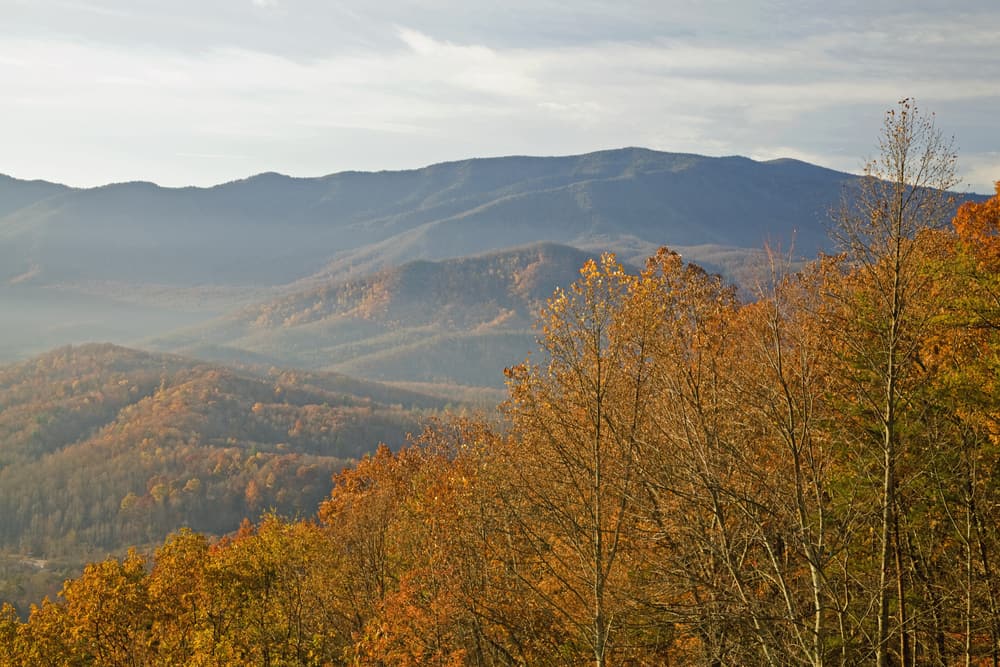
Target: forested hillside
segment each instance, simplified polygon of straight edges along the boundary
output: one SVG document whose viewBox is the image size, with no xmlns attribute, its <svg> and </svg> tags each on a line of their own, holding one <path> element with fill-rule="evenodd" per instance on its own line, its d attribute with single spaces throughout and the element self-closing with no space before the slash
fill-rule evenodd
<svg viewBox="0 0 1000 667">
<path fill-rule="evenodd" d="M 578 275 L 579 267 L 592 255 L 571 247 L 542 243 L 495 253 L 436 262 L 416 261 L 364 277 L 326 283 L 252 306 L 197 327 L 154 339 L 150 344 L 158 349 L 175 350 L 201 358 L 263 359 L 278 365 L 331 370 L 371 379 L 502 388 L 502 369 L 522 361 L 534 345 L 533 325 L 539 308 L 557 286 L 571 283 Z"/>
<path fill-rule="evenodd" d="M 244 517 L 255 517 L 268 508 L 289 516 L 313 514 L 319 501 L 330 492 L 332 474 L 382 442 L 401 447 L 408 433 L 418 430 L 421 417 L 445 406 L 442 400 L 338 376 L 284 371 L 258 372 L 233 370 L 171 355 L 155 355 L 108 345 L 89 345 L 61 349 L 30 361 L 0 369 L 0 543 L 0 553 L 79 567 L 87 560 L 134 545 L 161 541 L 168 533 L 184 525 L 213 535 L 231 532 Z M 9 579 L 0 590 L 0 597 L 23 599 Z"/>
<path fill-rule="evenodd" d="M 904 101 L 887 119 L 883 152 L 837 227 L 843 253 L 820 258 L 798 273 L 781 273 L 752 300 L 741 300 L 735 288 L 663 248 L 635 275 L 610 255 L 584 264 L 579 280 L 551 296 L 541 314 L 541 361 L 508 369 L 509 396 L 499 426 L 472 419 L 431 422 L 417 443 L 396 452 L 384 447 L 338 475 L 315 520 L 263 519 L 218 542 L 187 530 L 173 534 L 150 557 L 136 553 L 95 563 L 21 623 L 9 608 L 0 620 L 0 657 L 13 664 L 714 665 L 997 664 L 1000 660 L 1000 525 L 1000 405 L 997 382 L 1000 353 L 1000 197 L 963 205 L 953 220 L 946 190 L 952 183 L 954 157 L 929 122 Z"/>
</svg>

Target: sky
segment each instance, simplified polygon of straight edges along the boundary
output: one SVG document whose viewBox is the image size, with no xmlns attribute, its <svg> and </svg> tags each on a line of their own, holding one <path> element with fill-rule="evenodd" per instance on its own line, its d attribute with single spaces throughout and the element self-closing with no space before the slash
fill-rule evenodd
<svg viewBox="0 0 1000 667">
<path fill-rule="evenodd" d="M 0 0 L 0 174 L 86 186 L 141 179 L 169 186 L 216 184 L 267 171 L 310 177 L 341 171 L 415 168 L 442 161 L 502 155 L 565 155 L 626 146 L 709 155 L 743 155 L 758 159 L 789 157 L 855 173 L 874 155 L 884 113 L 904 97 L 912 97 L 954 143 L 959 155 L 960 189 L 991 193 L 1000 173 L 1000 8 L 998 0 L 775 0 L 771 1 L 517 0 Z"/>
</svg>

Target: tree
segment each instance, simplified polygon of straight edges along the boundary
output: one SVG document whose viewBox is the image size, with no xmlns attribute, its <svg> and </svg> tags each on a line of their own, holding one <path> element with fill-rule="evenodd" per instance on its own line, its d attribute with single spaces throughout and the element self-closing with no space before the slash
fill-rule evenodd
<svg viewBox="0 0 1000 667">
<path fill-rule="evenodd" d="M 417 547 L 396 591 L 385 602 L 378 641 L 371 646 L 388 664 L 444 664 L 448 662 L 480 665 L 547 664 L 559 650 L 561 621 L 554 610 L 538 603 L 530 587 L 515 573 L 522 572 L 510 544 L 515 540 L 504 502 L 513 481 L 503 453 L 506 444 L 504 436 L 479 419 L 453 419 L 445 421 L 432 420 L 414 444 L 438 456 L 429 457 L 407 500 L 406 532 Z"/>
<path fill-rule="evenodd" d="M 635 621 L 634 601 L 640 592 L 625 568 L 640 552 L 636 543 L 639 535 L 634 500 L 639 475 L 638 458 L 652 359 L 646 346 L 657 323 L 639 280 L 626 274 L 611 254 L 598 261 L 588 261 L 581 270 L 581 278 L 566 291 L 558 290 L 541 314 L 543 334 L 540 344 L 549 361 L 543 367 L 525 364 L 509 371 L 510 399 L 504 410 L 512 423 L 506 465 L 513 477 L 502 499 L 511 517 L 515 570 L 541 604 L 556 612 L 570 633 L 564 650 L 581 657 L 588 653 L 596 666 L 604 666 L 613 650 L 626 650 L 625 638 Z"/>
<path fill-rule="evenodd" d="M 148 579 L 148 593 L 151 612 L 150 641 L 156 648 L 156 663 L 164 665 L 188 665 L 193 663 L 199 644 L 199 635 L 211 626 L 210 612 L 214 604 L 206 587 L 205 572 L 209 549 L 208 540 L 202 535 L 184 529 L 170 536 L 156 552 L 154 565 Z"/>
<path fill-rule="evenodd" d="M 917 351 L 929 321 L 928 310 L 921 298 L 927 294 L 929 276 L 920 260 L 916 240 L 921 230 L 941 228 L 949 221 L 952 204 L 948 190 L 955 185 L 955 155 L 952 146 L 935 126 L 933 117 L 921 114 L 913 100 L 905 99 L 887 113 L 879 141 L 880 155 L 867 164 L 856 195 L 841 211 L 835 235 L 844 250 L 849 274 L 844 281 L 827 287 L 835 306 L 828 313 L 832 330 L 837 334 L 850 400 L 863 411 L 857 426 L 879 455 L 881 471 L 879 487 L 877 621 L 875 640 L 876 660 L 880 667 L 889 665 L 890 612 L 895 598 L 900 661 L 905 666 L 912 662 L 899 525 L 899 462 L 909 398 L 922 377 Z M 895 573 L 895 592 L 890 579 Z"/>
<path fill-rule="evenodd" d="M 332 603 L 330 589 L 336 575 L 329 567 L 332 544 L 320 526 L 309 521 L 287 522 L 269 513 L 255 526 L 246 523 L 235 536 L 225 539 L 212 548 L 205 572 L 210 608 L 207 613 L 209 636 L 200 642 L 202 649 L 199 659 L 207 663 L 278 665 L 322 665 L 339 656 L 345 640 L 327 615 Z"/>
<path fill-rule="evenodd" d="M 150 624 L 145 559 L 133 549 L 121 560 L 111 558 L 87 566 L 82 576 L 75 580 L 67 581 L 61 594 L 65 601 L 65 617 L 64 636 L 78 660 L 108 667 L 134 667 L 145 663 L 149 657 L 146 631 Z"/>
<path fill-rule="evenodd" d="M 748 414 L 739 395 L 737 368 L 746 361 L 745 339 L 737 321 L 741 309 L 732 287 L 694 265 L 684 265 L 678 255 L 661 251 L 649 264 L 643 277 L 653 290 L 657 327 L 648 349 L 654 360 L 651 381 L 650 432 L 643 441 L 643 512 L 657 541 L 655 556 L 659 607 L 692 637 L 695 650 L 679 657 L 684 661 L 702 660 L 709 664 L 775 662 L 776 616 L 758 593 L 764 585 L 760 570 L 747 566 L 763 556 L 757 528 L 766 524 L 759 515 L 762 477 L 753 473 L 760 466 L 747 466 L 759 452 L 759 434 L 741 428 Z"/>
<path fill-rule="evenodd" d="M 851 489 L 833 451 L 829 405 L 823 397 L 829 386 L 830 365 L 824 362 L 825 335 L 811 315 L 819 298 L 818 284 L 827 268 L 822 262 L 801 273 L 777 279 L 776 269 L 772 287 L 759 293 L 757 301 L 741 308 L 732 337 L 742 342 L 734 352 L 739 358 L 731 362 L 735 409 L 739 411 L 738 440 L 742 442 L 739 468 L 751 483 L 752 495 L 733 488 L 734 505 L 748 518 L 745 529 L 753 536 L 759 557 L 750 561 L 749 570 L 760 570 L 752 579 L 769 581 L 777 593 L 763 611 L 777 631 L 773 633 L 775 652 L 785 661 L 799 660 L 814 666 L 825 665 L 836 626 L 834 611 L 844 606 L 837 602 L 838 577 L 834 567 L 852 526 Z M 842 631 L 839 642 L 848 643 Z"/>
<path fill-rule="evenodd" d="M 339 558 L 343 574 L 334 591 L 338 600 L 335 605 L 343 635 L 360 637 L 381 606 L 382 602 L 396 584 L 401 569 L 394 540 L 409 483 L 419 466 L 419 452 L 407 449 L 395 456 L 387 446 L 381 445 L 373 455 L 366 456 L 352 469 L 344 470 L 335 477 L 331 496 L 320 506 L 319 517 L 334 543 L 339 545 Z"/>
<path fill-rule="evenodd" d="M 15 662 L 18 657 L 19 649 L 17 645 L 18 641 L 18 630 L 20 626 L 19 620 L 16 612 L 13 606 L 7 603 L 3 603 L 0 607 L 0 665 L 15 664 Z"/>
<path fill-rule="evenodd" d="M 955 445 L 949 453 L 950 466 L 935 478 L 950 529 L 952 542 L 961 545 L 964 578 L 953 587 L 964 592 L 964 648 L 967 664 L 972 661 L 978 637 L 989 636 L 989 652 L 994 664 L 1000 664 L 1000 594 L 994 557 L 1000 540 L 993 517 L 1000 507 L 1000 494 L 992 474 L 1000 467 L 1000 443 L 997 438 L 1000 410 L 997 379 L 1000 368 L 996 352 L 1000 343 L 1000 181 L 996 196 L 981 203 L 967 202 L 959 208 L 953 221 L 954 233 L 933 238 L 938 264 L 932 298 L 938 303 L 939 333 L 928 341 L 921 353 L 926 364 L 936 367 L 935 401 L 946 410 Z"/>
<path fill-rule="evenodd" d="M 43 665 L 47 667 L 58 667 L 80 661 L 80 656 L 73 650 L 65 604 L 51 601 L 47 596 L 40 605 L 32 605 L 29 621 L 18 629 L 19 642 L 15 644 L 15 657 L 19 659 L 20 664 L 33 665 Z M 13 664 L 19 664 L 16 659 Z"/>
</svg>

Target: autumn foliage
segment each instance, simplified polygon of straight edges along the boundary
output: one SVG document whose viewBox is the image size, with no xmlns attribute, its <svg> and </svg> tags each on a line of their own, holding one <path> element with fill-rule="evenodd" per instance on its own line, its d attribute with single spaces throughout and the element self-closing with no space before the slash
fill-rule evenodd
<svg viewBox="0 0 1000 667">
<path fill-rule="evenodd" d="M 627 273 L 612 255 L 584 265 L 577 283 L 555 294 L 542 313 L 539 358 L 508 370 L 509 397 L 496 424 L 479 418 L 435 421 L 398 452 L 383 447 L 338 475 L 315 520 L 290 521 L 271 515 L 216 543 L 188 530 L 171 535 L 150 558 L 135 552 L 94 564 L 20 621 L 9 607 L 0 614 L 0 665 L 659 665 L 1000 664 L 1000 476 L 1000 410 L 996 383 L 1000 334 L 1000 183 L 997 198 L 959 208 L 952 230 L 929 224 L 887 241 L 890 251 L 823 257 L 800 273 L 780 275 L 746 301 L 722 281 L 663 248 L 637 276 Z M 888 276 L 900 290 L 894 302 L 883 289 Z"/>
</svg>

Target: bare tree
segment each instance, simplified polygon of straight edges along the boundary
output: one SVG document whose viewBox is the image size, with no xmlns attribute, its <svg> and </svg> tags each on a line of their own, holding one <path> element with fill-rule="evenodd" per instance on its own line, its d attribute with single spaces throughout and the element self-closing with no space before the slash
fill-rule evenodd
<svg viewBox="0 0 1000 667">
<path fill-rule="evenodd" d="M 900 545 L 897 461 L 900 455 L 900 437 L 908 393 L 920 372 L 916 351 L 928 317 L 920 302 L 927 286 L 927 274 L 921 270 L 915 239 L 922 230 L 943 227 L 949 220 L 953 205 L 948 192 L 956 183 L 955 171 L 956 157 L 952 144 L 935 126 L 933 115 L 921 114 L 913 100 L 905 99 L 886 114 L 879 142 L 879 155 L 868 163 L 856 193 L 841 209 L 835 237 L 843 249 L 854 280 L 851 289 L 834 297 L 854 301 L 842 310 L 843 317 L 830 323 L 843 334 L 845 356 L 853 367 L 853 393 L 872 421 L 868 430 L 882 462 L 879 495 L 879 579 L 876 590 L 877 632 L 875 639 L 877 663 L 882 666 L 889 664 L 891 602 L 896 599 L 900 662 L 904 665 L 913 663 L 908 634 L 907 604 Z M 890 576 L 895 573 L 895 592 Z"/>
</svg>

